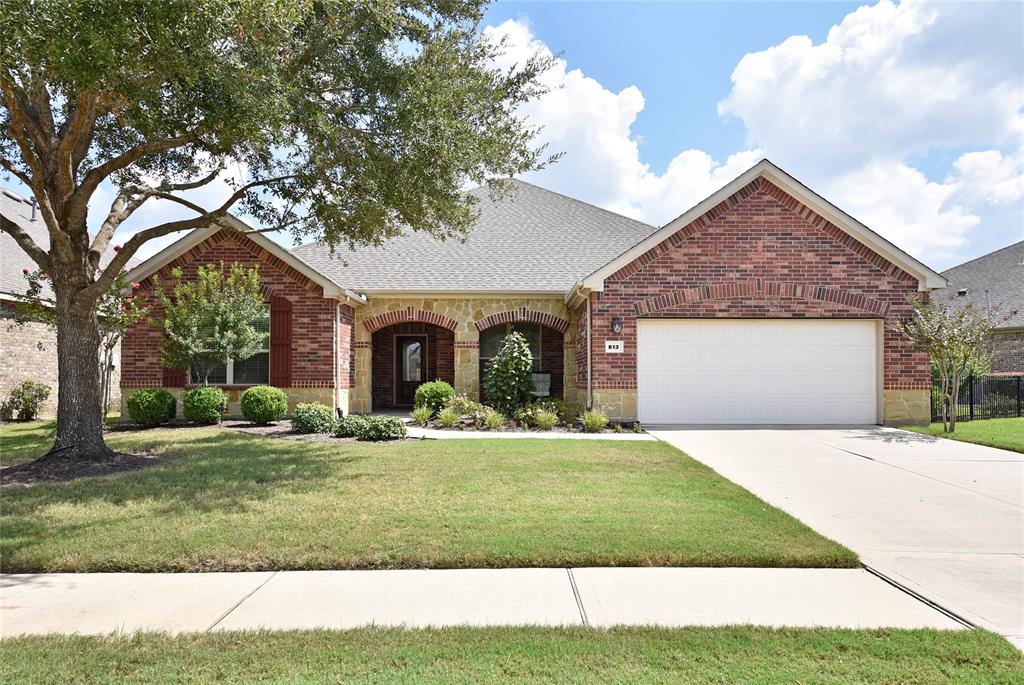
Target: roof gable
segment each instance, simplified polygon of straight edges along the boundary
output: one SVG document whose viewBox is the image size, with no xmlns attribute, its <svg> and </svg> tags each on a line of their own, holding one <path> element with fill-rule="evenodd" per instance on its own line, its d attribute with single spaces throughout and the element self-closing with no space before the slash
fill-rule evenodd
<svg viewBox="0 0 1024 685">
<path fill-rule="evenodd" d="M 805 186 L 768 160 L 763 159 L 725 186 L 652 234 L 589 275 L 578 284 L 582 288 L 598 291 L 603 291 L 604 280 L 640 260 L 683 228 L 694 224 L 709 223 L 722 213 L 739 203 L 752 191 L 758 189 L 754 182 L 763 179 L 781 193 L 775 197 L 812 223 L 826 222 L 851 238 L 849 245 L 882 268 L 888 263 L 917 278 L 920 290 L 925 291 L 946 286 L 946 280 L 939 274 L 901 250 Z"/>
</svg>

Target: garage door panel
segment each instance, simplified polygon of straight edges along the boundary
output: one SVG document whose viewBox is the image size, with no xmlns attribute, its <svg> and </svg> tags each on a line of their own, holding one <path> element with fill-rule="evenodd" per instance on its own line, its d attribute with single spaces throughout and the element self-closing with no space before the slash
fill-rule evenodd
<svg viewBox="0 0 1024 685">
<path fill-rule="evenodd" d="M 876 325 L 873 321 L 773 320 L 698 321 L 694 320 L 641 320 L 638 324 L 637 354 L 639 419 L 649 423 L 875 423 L 877 409 L 877 372 Z"/>
</svg>

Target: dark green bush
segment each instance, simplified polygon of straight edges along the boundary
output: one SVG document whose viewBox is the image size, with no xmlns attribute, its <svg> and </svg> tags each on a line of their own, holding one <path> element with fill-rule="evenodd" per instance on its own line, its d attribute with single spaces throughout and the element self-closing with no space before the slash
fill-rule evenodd
<svg viewBox="0 0 1024 685">
<path fill-rule="evenodd" d="M 405 425 L 399 417 L 387 416 L 375 416 L 371 417 L 364 417 L 365 421 L 359 425 L 356 436 L 359 441 L 384 441 L 401 439 L 407 437 L 407 430 Z"/>
<path fill-rule="evenodd" d="M 243 417 L 255 424 L 262 425 L 283 419 L 287 411 L 287 396 L 281 389 L 268 386 L 255 386 L 249 388 L 243 393 L 240 403 Z"/>
<path fill-rule="evenodd" d="M 51 392 L 51 387 L 46 384 L 30 380 L 26 380 L 11 390 L 5 405 L 5 414 L 17 413 L 18 421 L 31 421 L 38 416 L 40 406 L 47 400 Z"/>
<path fill-rule="evenodd" d="M 295 432 L 308 434 L 319 433 L 330 433 L 334 432 L 336 424 L 333 411 L 329 407 L 317 402 L 312 403 L 302 403 L 298 404 L 292 418 L 292 428 Z"/>
<path fill-rule="evenodd" d="M 221 388 L 208 386 L 194 387 L 185 393 L 183 404 L 183 415 L 188 421 L 203 425 L 213 425 L 221 422 L 227 403 L 227 395 Z"/>
<path fill-rule="evenodd" d="M 447 401 L 455 396 L 455 392 L 451 385 L 444 381 L 440 380 L 436 380 L 422 384 L 416 389 L 414 401 L 416 407 L 428 407 L 436 413 L 443 409 Z"/>
<path fill-rule="evenodd" d="M 335 436 L 340 438 L 357 437 L 360 431 L 366 422 L 370 420 L 369 417 L 351 414 L 337 420 L 335 428 Z"/>
<path fill-rule="evenodd" d="M 177 404 L 175 397 L 165 389 L 143 389 L 134 392 L 127 397 L 126 404 L 129 416 L 133 423 L 147 427 L 157 426 L 171 420 L 176 416 Z"/>
<path fill-rule="evenodd" d="M 517 409 L 529 401 L 533 390 L 532 366 L 533 361 L 527 340 L 519 333 L 514 331 L 503 339 L 495 356 L 485 371 L 483 382 L 488 404 L 497 409 L 507 416 L 514 416 Z"/>
</svg>

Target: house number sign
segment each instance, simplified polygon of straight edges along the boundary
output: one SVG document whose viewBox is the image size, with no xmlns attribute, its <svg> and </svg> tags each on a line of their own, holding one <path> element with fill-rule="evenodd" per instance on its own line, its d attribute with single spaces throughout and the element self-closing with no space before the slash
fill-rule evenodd
<svg viewBox="0 0 1024 685">
<path fill-rule="evenodd" d="M 605 353 L 624 353 L 624 342 L 620 340 L 605 340 Z"/>
</svg>

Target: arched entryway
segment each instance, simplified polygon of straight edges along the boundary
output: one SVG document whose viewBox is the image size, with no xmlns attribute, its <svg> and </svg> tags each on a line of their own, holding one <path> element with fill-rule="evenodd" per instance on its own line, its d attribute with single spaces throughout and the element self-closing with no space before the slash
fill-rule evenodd
<svg viewBox="0 0 1024 685">
<path fill-rule="evenodd" d="M 412 407 L 415 390 L 421 383 L 438 379 L 454 384 L 455 367 L 454 358 L 454 332 L 440 326 L 422 322 L 405 322 L 379 328 L 372 333 L 372 409 L 377 410 Z"/>
<path fill-rule="evenodd" d="M 480 362 L 479 371 L 480 377 L 481 399 L 486 403 L 486 394 L 483 383 L 483 378 L 487 367 L 497 352 L 502 340 L 511 332 L 518 331 L 527 341 L 534 359 L 533 366 L 536 396 L 540 398 L 563 399 L 564 393 L 563 361 L 564 357 L 564 332 L 539 323 L 525 321 L 498 323 L 481 330 L 479 346 Z"/>
</svg>

